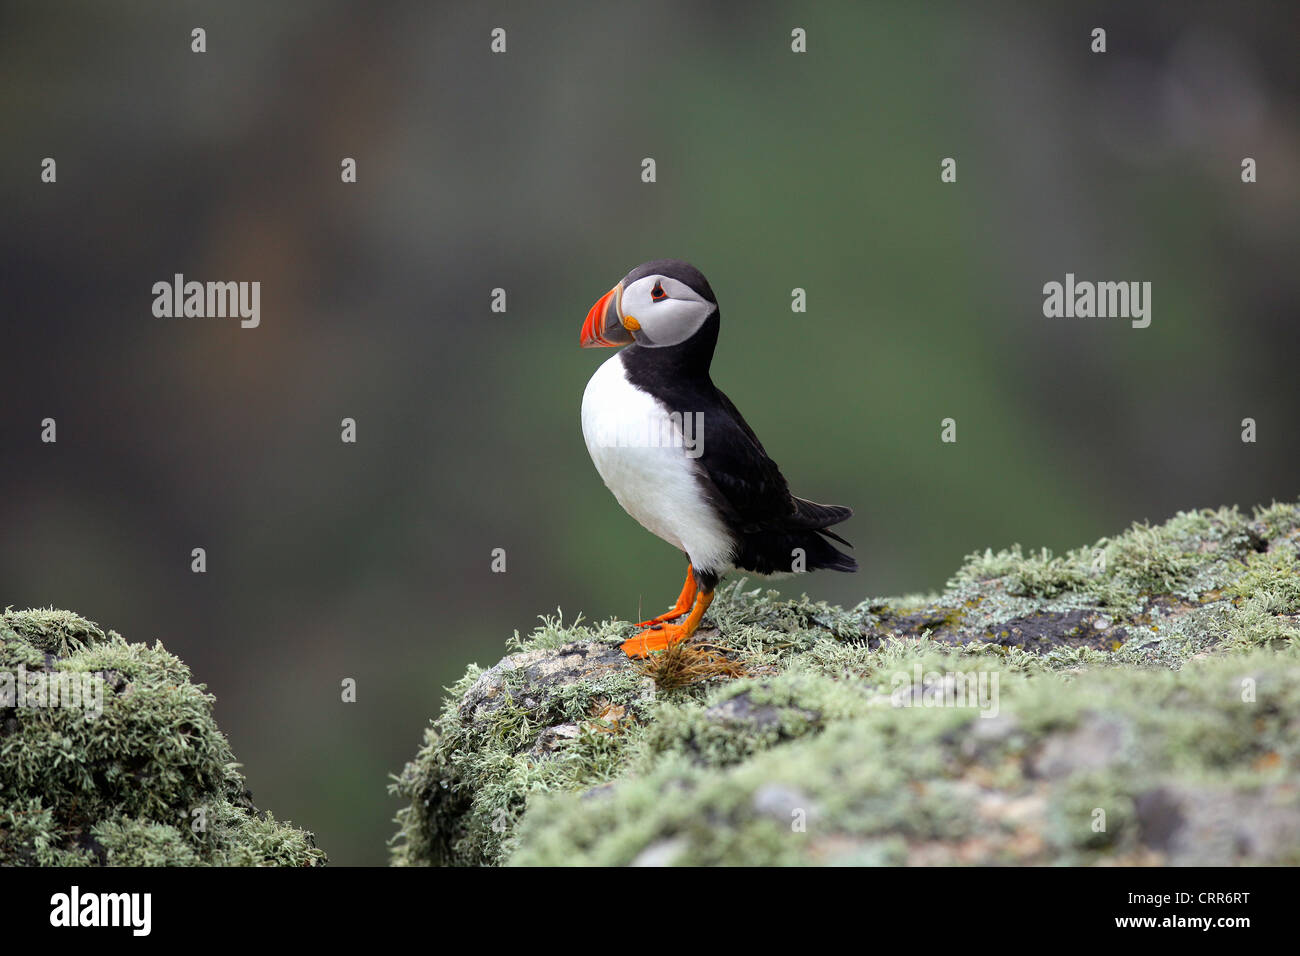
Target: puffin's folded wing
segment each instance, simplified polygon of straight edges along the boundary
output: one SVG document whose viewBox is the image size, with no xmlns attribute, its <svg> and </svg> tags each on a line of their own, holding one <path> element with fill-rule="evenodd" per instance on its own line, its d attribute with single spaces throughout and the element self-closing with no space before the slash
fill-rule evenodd
<svg viewBox="0 0 1300 956">
<path fill-rule="evenodd" d="M 766 453 L 754 432 L 725 394 L 717 390 L 721 414 L 709 417 L 702 443 L 704 452 L 700 461 L 706 480 L 728 520 L 745 532 L 769 530 L 816 530 L 846 545 L 847 541 L 827 529 L 850 518 L 854 514 L 850 507 L 822 504 L 793 496 L 778 466 Z"/>
<path fill-rule="evenodd" d="M 746 532 L 788 527 L 787 522 L 798 519 L 798 507 L 778 466 L 766 453 L 756 436 L 735 407 L 721 391 L 716 391 L 719 405 L 714 414 L 707 414 L 701 443 L 702 453 L 698 461 L 703 482 L 720 511 L 735 529 Z"/>
</svg>

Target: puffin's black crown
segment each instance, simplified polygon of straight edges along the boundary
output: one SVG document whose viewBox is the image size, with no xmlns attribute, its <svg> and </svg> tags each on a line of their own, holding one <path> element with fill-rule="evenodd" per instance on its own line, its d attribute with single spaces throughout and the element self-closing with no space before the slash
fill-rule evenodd
<svg viewBox="0 0 1300 956">
<path fill-rule="evenodd" d="M 716 305 L 717 301 L 708 281 L 700 271 L 685 261 L 671 259 L 660 259 L 644 263 L 631 270 L 623 280 L 624 287 L 639 279 L 649 275 L 660 275 L 675 279 L 685 284 L 706 300 Z"/>
</svg>

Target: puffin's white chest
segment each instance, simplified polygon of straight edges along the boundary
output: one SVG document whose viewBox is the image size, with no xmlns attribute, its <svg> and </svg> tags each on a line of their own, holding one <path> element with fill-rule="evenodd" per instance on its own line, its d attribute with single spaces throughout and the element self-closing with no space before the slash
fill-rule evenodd
<svg viewBox="0 0 1300 956">
<path fill-rule="evenodd" d="M 675 418 L 652 396 L 629 383 L 619 353 L 600 366 L 587 385 L 582 402 L 582 425 L 585 442 L 596 469 L 621 506 L 645 528 L 686 553 L 695 567 L 722 573 L 729 569 L 734 546 L 732 536 L 704 496 L 681 429 L 680 414 L 690 414 L 690 410 L 680 410 Z M 707 441 L 707 435 L 691 434 L 692 441 Z"/>
</svg>

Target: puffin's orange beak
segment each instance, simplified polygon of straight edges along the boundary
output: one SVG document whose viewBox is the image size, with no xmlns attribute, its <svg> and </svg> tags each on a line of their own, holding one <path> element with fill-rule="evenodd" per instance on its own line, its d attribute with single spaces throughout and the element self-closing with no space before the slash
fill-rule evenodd
<svg viewBox="0 0 1300 956">
<path fill-rule="evenodd" d="M 620 282 L 596 302 L 588 312 L 580 336 L 580 344 L 582 348 L 599 347 L 613 347 L 631 343 L 634 339 L 631 333 L 624 327 L 620 310 L 622 283 Z"/>
</svg>

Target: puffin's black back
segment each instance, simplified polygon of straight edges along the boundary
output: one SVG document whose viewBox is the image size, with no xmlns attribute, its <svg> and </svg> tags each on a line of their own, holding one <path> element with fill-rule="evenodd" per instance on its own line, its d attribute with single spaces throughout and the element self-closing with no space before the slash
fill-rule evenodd
<svg viewBox="0 0 1300 956">
<path fill-rule="evenodd" d="M 823 535 L 848 543 L 827 529 L 853 515 L 850 508 L 809 502 L 791 495 L 786 481 L 734 404 L 713 384 L 709 371 L 720 328 L 720 311 L 709 283 L 697 269 L 679 260 L 658 260 L 636 267 L 624 280 L 625 285 L 647 275 L 665 275 L 683 282 L 714 305 L 713 311 L 692 337 L 676 345 L 651 348 L 633 344 L 623 349 L 622 360 L 630 383 L 653 396 L 669 412 L 704 415 L 700 458 L 693 459 L 702 489 L 738 542 L 733 562 L 737 567 L 759 573 L 790 572 L 795 548 L 803 550 L 806 569 L 858 570 L 855 559 L 835 548 Z"/>
</svg>

